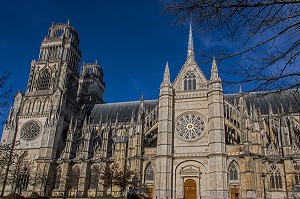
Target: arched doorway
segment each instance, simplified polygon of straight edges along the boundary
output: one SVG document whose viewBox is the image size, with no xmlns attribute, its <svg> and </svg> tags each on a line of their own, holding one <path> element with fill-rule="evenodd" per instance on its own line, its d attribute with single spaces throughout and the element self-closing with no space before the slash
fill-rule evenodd
<svg viewBox="0 0 300 199">
<path fill-rule="evenodd" d="M 184 183 L 184 198 L 187 199 L 196 199 L 197 195 L 196 186 L 196 181 L 192 179 L 187 179 Z"/>
</svg>

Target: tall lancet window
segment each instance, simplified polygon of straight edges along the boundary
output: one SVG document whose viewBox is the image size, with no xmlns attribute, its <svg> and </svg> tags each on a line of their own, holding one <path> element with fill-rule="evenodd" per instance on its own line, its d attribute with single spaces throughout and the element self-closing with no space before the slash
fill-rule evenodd
<svg viewBox="0 0 300 199">
<path fill-rule="evenodd" d="M 188 71 L 184 77 L 184 90 L 196 90 L 196 77 L 194 73 L 190 71 L 189 72 Z"/>
<path fill-rule="evenodd" d="M 50 72 L 48 70 L 44 70 L 41 75 L 39 81 L 39 90 L 48 90 L 50 87 Z"/>
<path fill-rule="evenodd" d="M 145 180 L 154 180 L 154 172 L 151 164 L 149 164 L 146 170 Z"/>
<path fill-rule="evenodd" d="M 234 181 L 238 180 L 238 172 L 237 167 L 235 163 L 232 163 L 229 168 L 229 179 L 230 181 Z"/>
<path fill-rule="evenodd" d="M 271 172 L 270 179 L 270 187 L 273 189 L 281 189 L 283 188 L 282 177 L 280 171 L 278 167 L 274 165 L 271 165 L 270 168 Z"/>
</svg>

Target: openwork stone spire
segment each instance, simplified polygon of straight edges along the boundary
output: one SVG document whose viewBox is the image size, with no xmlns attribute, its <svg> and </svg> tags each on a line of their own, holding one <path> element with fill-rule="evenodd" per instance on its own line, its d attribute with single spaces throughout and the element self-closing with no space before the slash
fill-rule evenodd
<svg viewBox="0 0 300 199">
<path fill-rule="evenodd" d="M 188 48 L 187 59 L 194 58 L 194 49 L 193 42 L 192 27 L 192 22 L 191 20 L 190 25 L 189 35 Z"/>
</svg>

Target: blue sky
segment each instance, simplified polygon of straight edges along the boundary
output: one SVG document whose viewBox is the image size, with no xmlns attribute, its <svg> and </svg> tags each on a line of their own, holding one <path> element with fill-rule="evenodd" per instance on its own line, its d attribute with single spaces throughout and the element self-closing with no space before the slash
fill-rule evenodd
<svg viewBox="0 0 300 199">
<path fill-rule="evenodd" d="M 2 0 L 0 4 L 0 19 L 1 23 L 0 40 L 0 67 L 9 71 L 11 75 L 8 83 L 12 86 L 15 94 L 20 88 L 24 93 L 27 83 L 31 60 L 38 58 L 40 45 L 52 22 L 66 22 L 69 18 L 73 27 L 78 31 L 80 39 L 80 46 L 83 62 L 93 62 L 97 60 L 104 70 L 104 79 L 106 83 L 105 102 L 111 102 L 131 101 L 140 100 L 142 93 L 146 99 L 158 99 L 159 87 L 161 83 L 166 62 L 169 62 L 172 82 L 176 77 L 186 58 L 188 38 L 188 25 L 175 25 L 172 17 L 161 12 L 165 4 L 158 0 L 133 0 L 125 1 L 121 0 L 99 1 L 94 0 L 84 1 L 67 1 L 53 0 L 49 1 L 33 0 L 20 1 Z M 194 50 L 210 50 L 219 45 L 226 44 L 226 41 L 214 41 L 212 37 L 204 36 L 194 32 Z M 208 79 L 210 75 L 211 63 L 202 65 L 199 56 L 195 57 L 204 73 Z M 232 92 L 237 92 L 239 88 L 233 88 Z"/>
</svg>

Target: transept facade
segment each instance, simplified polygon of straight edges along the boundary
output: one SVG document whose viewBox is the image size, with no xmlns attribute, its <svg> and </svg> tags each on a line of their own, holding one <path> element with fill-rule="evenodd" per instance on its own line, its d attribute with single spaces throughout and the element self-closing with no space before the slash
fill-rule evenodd
<svg viewBox="0 0 300 199">
<path fill-rule="evenodd" d="M 104 72 L 98 63 L 84 63 L 80 67 L 81 57 L 78 32 L 68 23 L 52 24 L 46 37 L 42 42 L 38 60 L 32 60 L 26 93 L 18 92 L 3 131 L 2 141 L 11 142 L 20 141 L 15 150 L 25 151 L 31 163 L 28 179 L 24 184 L 23 193 L 29 194 L 33 191 L 41 191 L 39 187 L 33 184 L 34 178 L 41 169 L 51 179 L 44 190 L 47 195 L 62 196 L 66 193 L 76 196 L 100 196 L 104 194 L 121 195 L 123 190 L 116 186 L 106 186 L 100 176 L 107 167 L 125 171 L 130 170 L 135 173 L 135 188 L 138 193 L 153 199 L 165 199 L 186 198 L 190 199 L 261 198 L 289 198 L 296 194 L 295 189 L 300 182 L 300 120 L 299 105 L 300 95 L 298 91 L 286 91 L 279 93 L 248 93 L 224 94 L 216 60 L 212 58 L 211 77 L 205 77 L 195 59 L 192 31 L 190 26 L 187 57 L 174 82 L 171 81 L 168 63 L 166 64 L 158 98 L 154 100 L 145 100 L 117 103 L 105 103 L 103 96 L 105 91 Z M 6 194 L 12 190 L 13 186 L 7 185 Z"/>
</svg>

